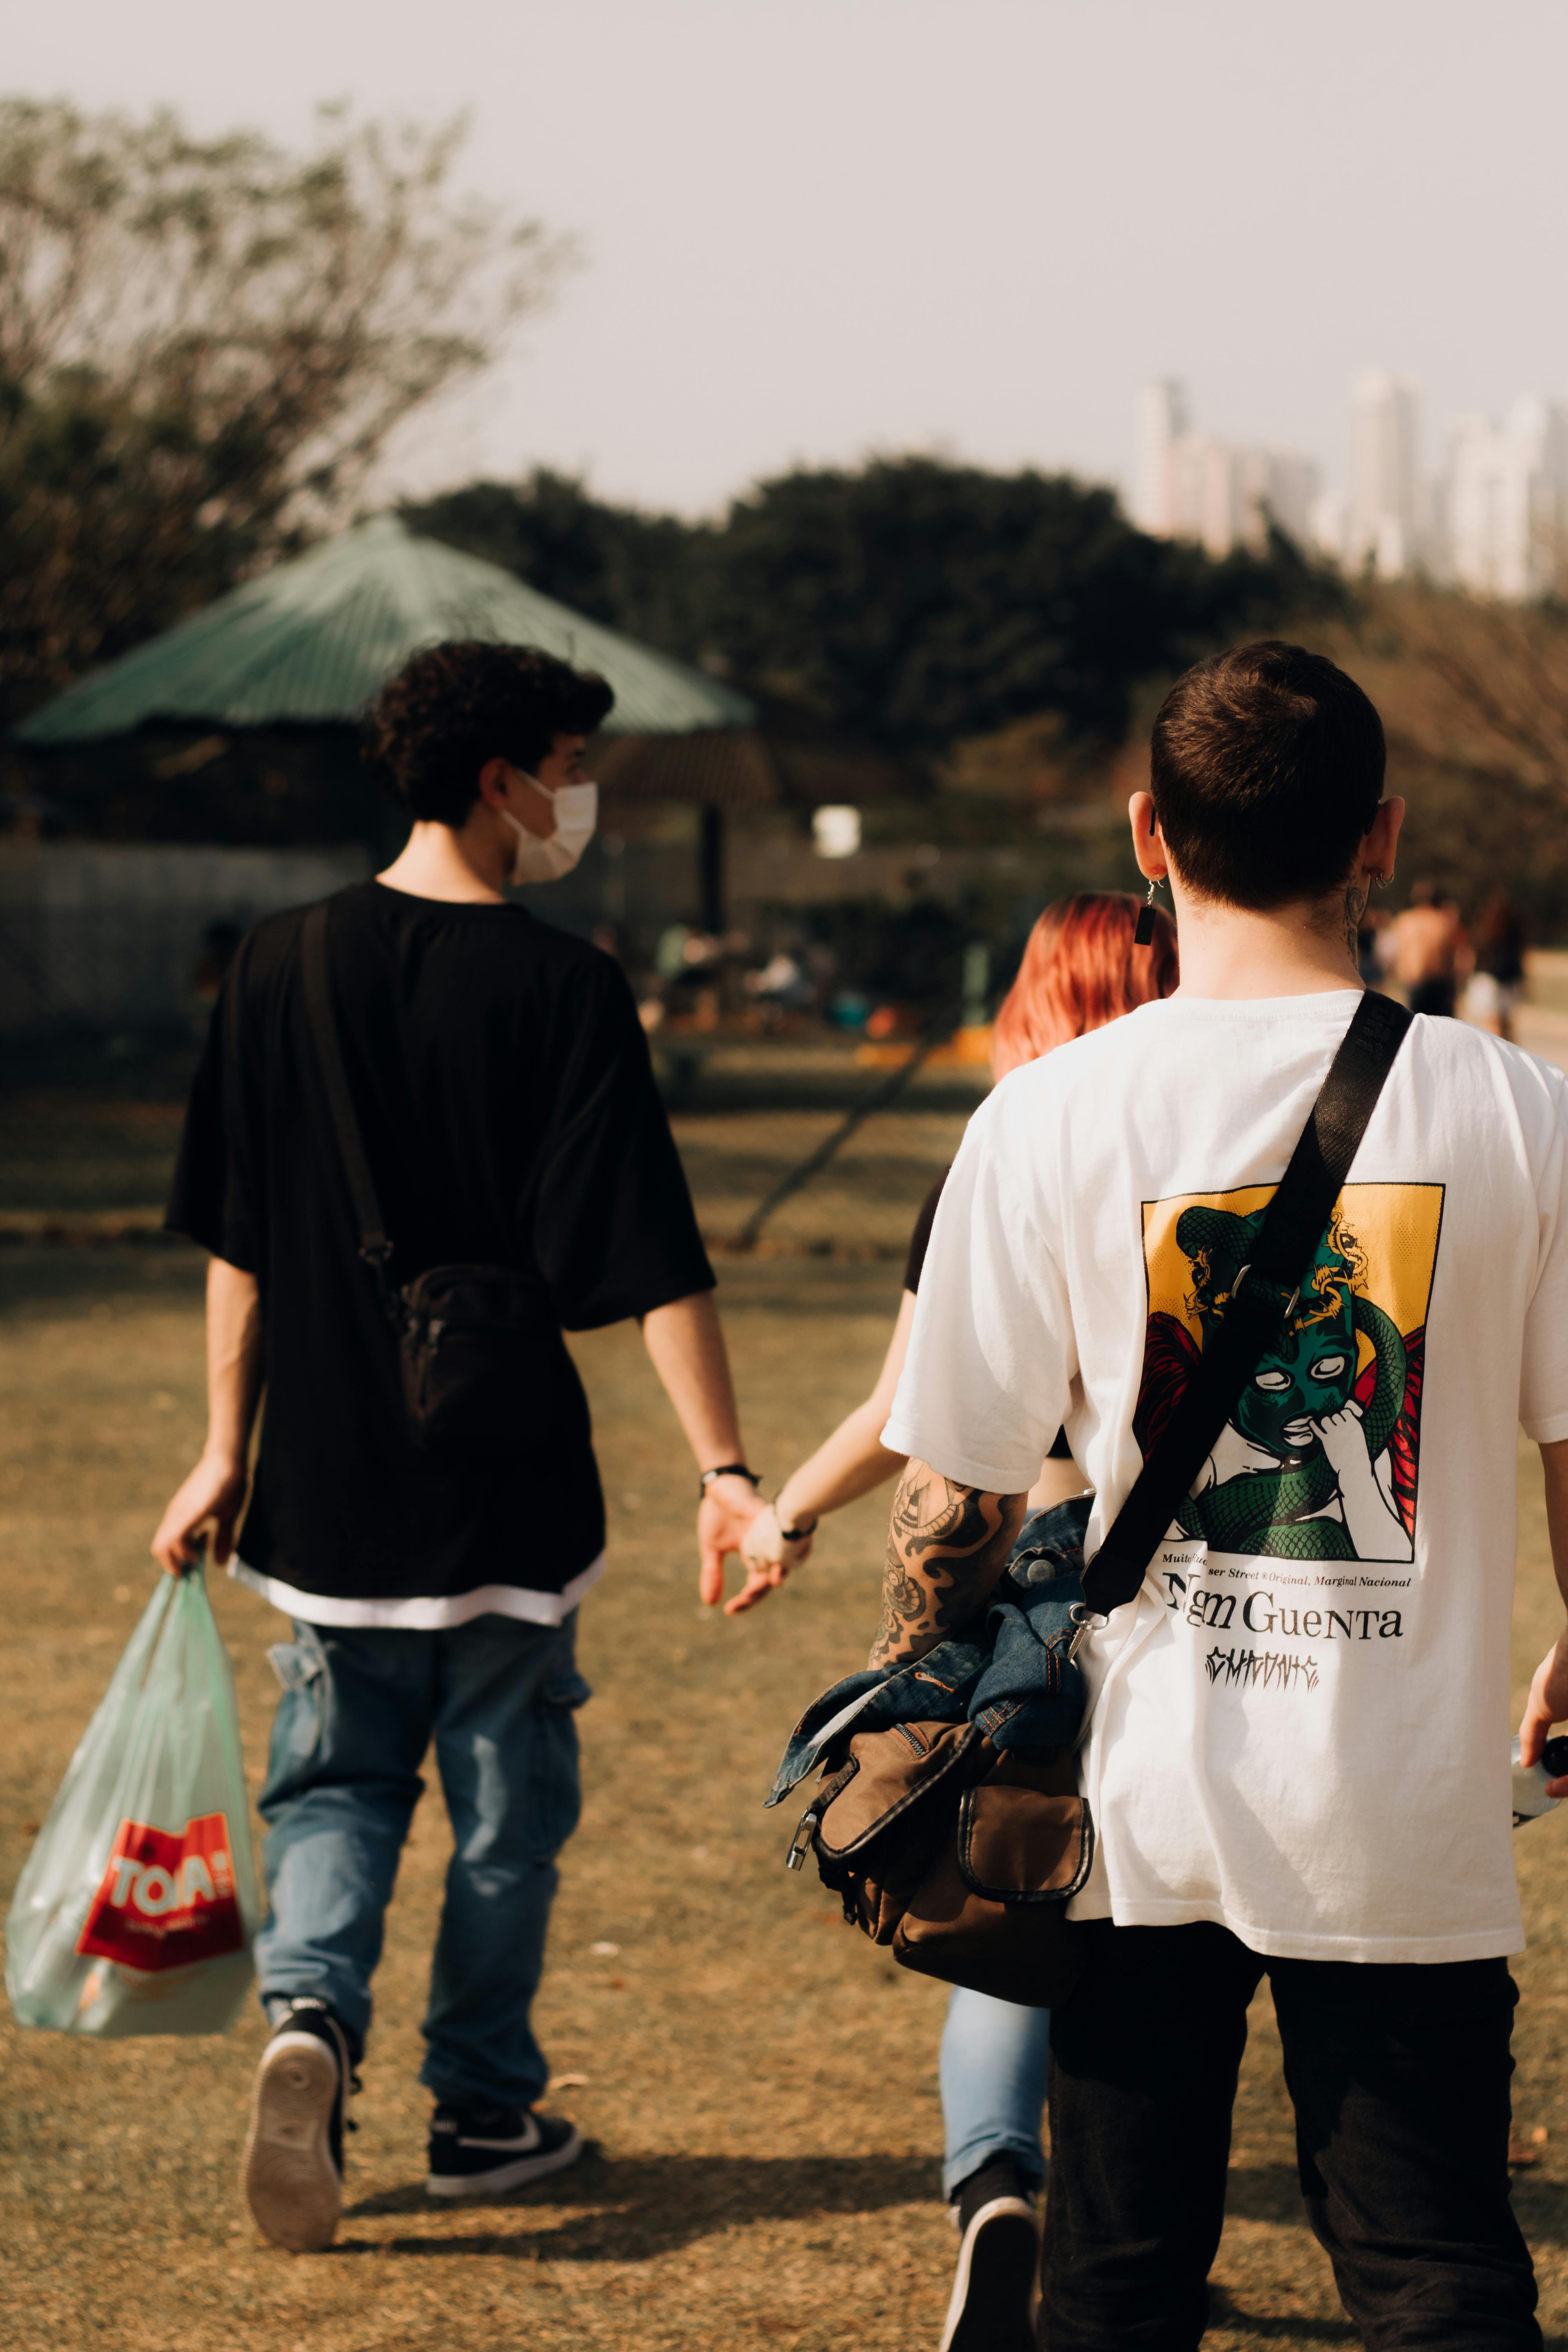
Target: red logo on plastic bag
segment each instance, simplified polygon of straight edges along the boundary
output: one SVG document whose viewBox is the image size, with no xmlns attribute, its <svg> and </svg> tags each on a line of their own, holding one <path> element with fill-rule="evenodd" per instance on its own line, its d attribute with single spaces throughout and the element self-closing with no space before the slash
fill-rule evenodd
<svg viewBox="0 0 1568 2352">
<path fill-rule="evenodd" d="M 121 1822 L 106 1870 L 76 1948 L 78 1954 L 100 1956 L 147 1974 L 214 1958 L 244 1949 L 245 1935 L 239 1913 L 226 1815 L 220 1811 L 190 1820 L 178 1834 L 126 1820 Z"/>
</svg>

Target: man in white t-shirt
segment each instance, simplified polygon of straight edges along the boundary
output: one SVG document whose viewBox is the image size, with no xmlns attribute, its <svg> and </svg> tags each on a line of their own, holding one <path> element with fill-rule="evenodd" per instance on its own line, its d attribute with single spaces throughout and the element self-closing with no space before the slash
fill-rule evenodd
<svg viewBox="0 0 1568 2352">
<path fill-rule="evenodd" d="M 1081 1775 L 1100 1837 L 1094 1874 L 1073 1906 L 1090 1957 L 1082 1989 L 1055 2019 L 1044 2327 L 1053 2352 L 1189 2352 L 1204 2333 L 1247 2000 L 1269 1975 L 1297 2118 L 1300 2183 L 1349 2312 L 1369 2346 L 1484 2352 L 1540 2346 L 1531 2262 L 1507 2200 L 1511 1954 L 1524 1941 L 1511 1857 L 1508 1715 L 1517 1423 L 1542 1447 L 1559 1583 L 1568 1596 L 1568 1085 L 1555 1068 L 1454 1021 L 1417 1018 L 1403 1042 L 1300 1295 L 1130 1603 L 1083 1652 L 1093 1696 Z M 1355 934 L 1370 889 L 1392 871 L 1403 803 L 1383 798 L 1383 729 L 1361 689 L 1322 657 L 1265 643 L 1205 663 L 1178 681 L 1154 724 L 1152 787 L 1130 809 L 1141 870 L 1170 884 L 1180 927 L 1181 989 L 1013 1074 L 973 1119 L 936 1218 L 906 1366 L 883 1443 L 910 1457 L 895 1502 L 875 1664 L 917 1656 L 982 1604 L 1004 1568 L 1029 1485 L 1060 1423 L 1096 1490 L 1090 1551 L 1127 1495 L 1200 1355 L 1356 1006 Z M 1527 1761 L 1568 1709 L 1568 1633 L 1538 1670 L 1522 1728 Z"/>
</svg>

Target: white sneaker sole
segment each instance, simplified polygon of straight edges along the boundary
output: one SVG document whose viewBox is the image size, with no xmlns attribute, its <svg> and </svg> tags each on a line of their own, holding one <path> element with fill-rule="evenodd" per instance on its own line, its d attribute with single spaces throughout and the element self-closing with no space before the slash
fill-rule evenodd
<svg viewBox="0 0 1568 2352">
<path fill-rule="evenodd" d="M 1012 2346 L 1034 2346 L 1039 2252 L 1039 2226 L 1036 2212 L 1019 2197 L 1003 2197 L 982 2207 L 969 2224 L 961 2244 L 954 2283 L 939 2352 L 1012 2352 Z"/>
<path fill-rule="evenodd" d="M 279 2034 L 266 2048 L 256 2076 L 250 2125 L 242 2162 L 241 2190 L 257 2225 L 269 2241 L 294 2252 L 319 2251 L 332 2242 L 342 2209 L 342 2179 L 331 2154 L 329 2127 L 340 2090 L 339 2070 L 332 2051 L 314 2033 L 297 2032 Z"/>
<path fill-rule="evenodd" d="M 450 2200 L 479 2200 L 499 2196 L 567 2168 L 583 2153 L 583 2140 L 574 2127 L 566 2140 L 551 2151 L 521 2158 L 481 2174 L 466 2176 L 429 2174 L 425 2187 L 430 2198 Z"/>
</svg>

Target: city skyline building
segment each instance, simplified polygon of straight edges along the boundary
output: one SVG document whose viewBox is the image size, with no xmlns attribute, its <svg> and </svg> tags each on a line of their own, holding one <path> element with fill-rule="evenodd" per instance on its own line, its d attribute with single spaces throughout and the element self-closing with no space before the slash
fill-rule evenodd
<svg viewBox="0 0 1568 2352">
<path fill-rule="evenodd" d="M 1172 450 L 1191 428 L 1184 384 L 1175 378 L 1163 378 L 1145 385 L 1140 394 L 1138 460 L 1133 505 L 1134 520 L 1152 536 L 1174 536 L 1175 500 Z"/>
<path fill-rule="evenodd" d="M 1501 423 L 1481 414 L 1460 417 L 1448 435 L 1442 463 L 1432 476 L 1423 472 L 1421 390 L 1411 379 L 1379 366 L 1361 371 L 1352 384 L 1346 488 L 1326 489 L 1313 460 L 1258 445 L 1234 444 L 1194 428 L 1186 386 L 1173 377 L 1146 385 L 1139 399 L 1139 461 L 1132 513 L 1142 528 L 1156 535 L 1194 541 L 1217 558 L 1239 544 L 1261 547 L 1270 518 L 1300 544 L 1355 572 L 1393 580 L 1419 572 L 1480 594 L 1519 601 L 1568 589 L 1568 404 L 1531 394 L 1518 398 Z"/>
<path fill-rule="evenodd" d="M 1487 415 L 1467 415 L 1454 427 L 1439 495 L 1445 572 L 1455 581 L 1479 593 L 1519 601 L 1541 595 L 1563 585 L 1568 534 L 1568 406 L 1526 394 L 1516 401 L 1500 426 Z"/>
<path fill-rule="evenodd" d="M 1139 406 L 1139 457 L 1133 517 L 1151 535 L 1194 541 L 1217 558 L 1239 545 L 1262 548 L 1271 520 L 1304 546 L 1310 539 L 1313 506 L 1321 488 L 1321 472 L 1312 459 L 1297 453 L 1231 442 L 1194 428 L 1185 386 L 1179 379 L 1165 377 L 1143 387 Z"/>
<path fill-rule="evenodd" d="M 1420 464 L 1420 400 L 1415 383 L 1381 367 L 1363 371 L 1353 382 L 1343 556 L 1348 568 L 1358 572 L 1370 565 L 1379 578 L 1397 578 L 1415 567 L 1426 552 L 1426 524 Z"/>
</svg>

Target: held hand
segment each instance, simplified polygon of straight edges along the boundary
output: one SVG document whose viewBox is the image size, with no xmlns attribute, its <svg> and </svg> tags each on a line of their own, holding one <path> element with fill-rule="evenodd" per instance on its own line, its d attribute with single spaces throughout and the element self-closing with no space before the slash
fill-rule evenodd
<svg viewBox="0 0 1568 2352">
<path fill-rule="evenodd" d="M 216 1565 L 225 1565 L 232 1554 L 234 1531 L 246 1495 L 247 1469 L 243 1461 L 204 1454 L 166 1507 L 150 1548 L 166 1573 L 178 1576 L 185 1572 L 200 1559 L 200 1532 L 208 1525 L 213 1528 L 213 1558 Z"/>
<path fill-rule="evenodd" d="M 784 1536 L 775 1504 L 765 1504 L 748 1527 L 740 1550 L 749 1573 L 758 1573 L 776 1566 L 788 1571 L 806 1559 L 811 1550 L 816 1528 L 790 1539 Z"/>
<path fill-rule="evenodd" d="M 706 1606 L 717 1605 L 724 1601 L 725 1564 L 729 1553 L 741 1551 L 747 1531 L 764 1507 L 749 1481 L 737 1475 L 715 1479 L 706 1490 L 700 1507 L 697 1526 L 700 1557 L 700 1598 Z M 751 1606 L 783 1578 L 783 1570 L 752 1570 L 745 1590 L 726 1606 L 726 1614 Z"/>
<path fill-rule="evenodd" d="M 1520 1727 L 1521 1761 L 1526 1767 L 1537 1763 L 1553 1724 L 1568 1720 L 1568 1630 L 1537 1667 Z M 1568 1796 L 1568 1776 L 1547 1783 L 1547 1794 L 1555 1797 Z"/>
</svg>

